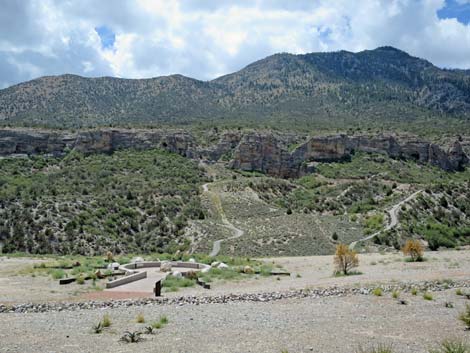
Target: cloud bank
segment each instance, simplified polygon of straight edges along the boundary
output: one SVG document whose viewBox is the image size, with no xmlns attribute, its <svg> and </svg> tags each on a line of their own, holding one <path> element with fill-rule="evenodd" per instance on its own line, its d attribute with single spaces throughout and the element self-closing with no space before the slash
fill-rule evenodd
<svg viewBox="0 0 470 353">
<path fill-rule="evenodd" d="M 385 0 L 309 0 L 305 1 L 255 0 L 99 0 L 64 1 L 60 0 L 0 0 L 0 88 L 40 76 L 70 73 L 88 76 L 116 76 L 128 78 L 142 78 L 177 73 L 205 80 L 238 70 L 254 61 L 277 52 L 299 53 L 341 50 L 359 51 L 385 45 L 391 45 L 428 60 L 441 67 L 470 68 L 470 13 L 467 0 Z"/>
</svg>

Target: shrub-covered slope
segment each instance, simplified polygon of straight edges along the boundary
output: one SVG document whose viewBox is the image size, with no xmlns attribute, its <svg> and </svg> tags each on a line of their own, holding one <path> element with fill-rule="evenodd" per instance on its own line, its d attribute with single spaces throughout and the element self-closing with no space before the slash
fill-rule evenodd
<svg viewBox="0 0 470 353">
<path fill-rule="evenodd" d="M 184 248 L 187 244 L 182 236 L 189 219 L 204 218 L 198 194 L 205 176 L 195 162 L 177 155 L 157 150 L 138 152 L 129 150 L 107 155 L 100 154 L 85 156 L 72 152 L 62 159 L 44 157 L 0 159 L 0 240 L 4 252 L 23 251 L 34 253 L 54 253 L 101 254 L 109 250 L 115 253 L 132 252 L 176 251 L 178 247 Z"/>
</svg>

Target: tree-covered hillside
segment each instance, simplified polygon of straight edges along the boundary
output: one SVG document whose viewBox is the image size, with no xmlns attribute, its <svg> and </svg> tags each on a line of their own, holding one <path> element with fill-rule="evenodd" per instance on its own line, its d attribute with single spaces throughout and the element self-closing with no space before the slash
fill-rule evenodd
<svg viewBox="0 0 470 353">
<path fill-rule="evenodd" d="M 3 246 L 3 252 L 22 251 L 33 253 L 53 253 L 102 254 L 109 250 L 115 253 L 136 251 L 141 252 L 171 251 L 188 246 L 183 236 L 188 220 L 204 218 L 198 194 L 205 175 L 195 162 L 180 156 L 157 150 L 143 152 L 129 151 L 117 152 L 111 155 L 98 154 L 87 156 L 72 152 L 62 159 L 40 156 L 32 158 L 9 158 L 0 160 L 0 242 Z"/>
<path fill-rule="evenodd" d="M 179 75 L 149 79 L 135 80 L 112 78 L 87 78 L 71 75 L 45 77 L 0 90 L 0 122 L 4 125 L 59 127 L 128 126 L 157 126 L 163 124 L 225 123 L 248 124 L 263 124 L 286 127 L 334 128 L 357 124 L 386 127 L 405 126 L 410 123 L 425 126 L 436 124 L 443 129 L 468 130 L 470 115 L 470 76 L 466 70 L 442 70 L 428 62 L 391 47 L 383 47 L 357 53 L 343 51 L 328 53 L 314 53 L 302 55 L 277 54 L 256 62 L 237 72 L 206 82 L 196 80 Z"/>
</svg>

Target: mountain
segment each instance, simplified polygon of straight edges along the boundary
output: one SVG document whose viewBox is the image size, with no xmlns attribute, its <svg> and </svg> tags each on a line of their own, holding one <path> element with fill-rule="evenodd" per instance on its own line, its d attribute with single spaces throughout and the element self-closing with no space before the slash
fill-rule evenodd
<svg viewBox="0 0 470 353">
<path fill-rule="evenodd" d="M 344 51 L 325 53 L 313 53 L 301 55 L 276 54 L 251 64 L 237 72 L 208 81 L 201 81 L 179 75 L 174 75 L 149 79 L 91 78 L 69 75 L 43 77 L 0 90 L 0 121 L 3 125 L 61 127 L 127 126 L 157 126 L 161 124 L 176 124 L 212 121 L 290 122 L 297 121 L 313 124 L 370 121 L 380 124 L 396 121 L 407 122 L 422 119 L 458 118 L 467 123 L 470 118 L 470 70 L 443 70 L 425 60 L 411 56 L 400 50 L 390 47 L 382 47 L 355 53 Z"/>
</svg>

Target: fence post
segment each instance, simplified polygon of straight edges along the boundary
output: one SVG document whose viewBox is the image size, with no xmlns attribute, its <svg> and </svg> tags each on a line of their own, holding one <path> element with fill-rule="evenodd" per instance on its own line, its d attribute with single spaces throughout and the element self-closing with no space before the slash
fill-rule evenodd
<svg viewBox="0 0 470 353">
<path fill-rule="evenodd" d="M 154 294 L 155 292 L 155 297 L 160 297 L 161 295 L 161 280 L 160 280 L 155 283 Z"/>
</svg>

